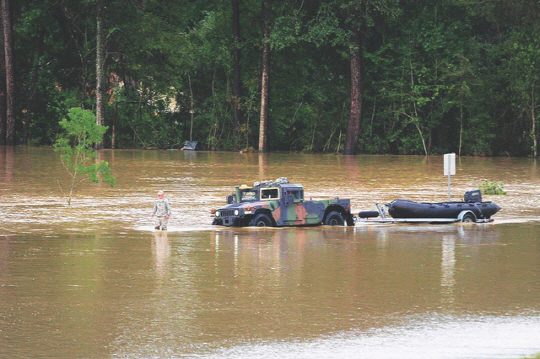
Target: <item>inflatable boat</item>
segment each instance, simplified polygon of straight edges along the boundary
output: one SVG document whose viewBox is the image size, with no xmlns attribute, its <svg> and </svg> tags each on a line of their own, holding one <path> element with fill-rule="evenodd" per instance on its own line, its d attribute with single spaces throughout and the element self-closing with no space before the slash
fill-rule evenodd
<svg viewBox="0 0 540 359">
<path fill-rule="evenodd" d="M 492 202 L 482 201 L 480 190 L 467 191 L 462 202 L 423 203 L 406 200 L 397 199 L 385 205 L 384 206 L 392 218 L 387 218 L 384 210 L 381 206 L 377 204 L 378 211 L 365 211 L 359 213 L 359 218 L 363 220 L 368 220 L 374 222 L 412 222 L 410 223 L 419 222 L 449 222 L 488 222 L 492 221 L 491 217 L 502 209 L 501 207 Z M 372 219 L 380 216 L 382 219 Z"/>
<path fill-rule="evenodd" d="M 388 214 L 394 218 L 456 218 L 464 211 L 469 211 L 473 213 L 477 219 L 489 219 L 501 209 L 498 205 L 492 202 L 453 202 L 431 203 L 421 203 L 405 200 L 397 200 L 393 201 L 387 205 L 388 210 Z"/>
</svg>

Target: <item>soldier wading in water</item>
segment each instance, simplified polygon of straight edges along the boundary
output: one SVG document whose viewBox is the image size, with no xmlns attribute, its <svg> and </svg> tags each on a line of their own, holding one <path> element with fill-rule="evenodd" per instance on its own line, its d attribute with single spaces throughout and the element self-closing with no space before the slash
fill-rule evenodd
<svg viewBox="0 0 540 359">
<path fill-rule="evenodd" d="M 154 221 L 156 230 L 167 230 L 167 226 L 171 213 L 171 206 L 169 200 L 164 198 L 164 193 L 161 189 L 158 193 L 158 199 L 153 209 L 152 214 L 152 218 L 155 217 Z"/>
</svg>

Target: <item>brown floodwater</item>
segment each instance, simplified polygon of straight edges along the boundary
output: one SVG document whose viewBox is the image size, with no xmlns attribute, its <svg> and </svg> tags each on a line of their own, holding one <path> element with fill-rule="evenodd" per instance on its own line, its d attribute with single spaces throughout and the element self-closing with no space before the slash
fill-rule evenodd
<svg viewBox="0 0 540 359">
<path fill-rule="evenodd" d="M 350 198 L 354 211 L 370 209 L 397 198 L 425 201 L 446 201 L 447 179 L 442 172 L 442 157 L 313 155 L 281 153 L 261 154 L 132 150 L 100 151 L 100 157 L 109 162 L 117 181 L 117 186 L 83 184 L 77 190 L 70 208 L 62 191 L 66 191 L 67 175 L 52 148 L 0 148 L 0 358 L 427 358 L 517 358 L 540 351 L 540 208 L 537 203 L 540 192 L 540 170 L 535 159 L 497 158 L 460 158 L 452 182 L 452 200 L 459 200 L 465 191 L 479 187 L 484 179 L 504 183 L 507 196 L 486 196 L 504 209 L 489 224 L 409 225 L 357 225 L 353 227 L 255 228 L 211 227 L 210 209 L 221 206 L 234 185 L 281 177 L 304 185 L 306 198 Z M 168 233 L 154 232 L 150 215 L 158 189 L 164 189 L 174 208 Z"/>
</svg>

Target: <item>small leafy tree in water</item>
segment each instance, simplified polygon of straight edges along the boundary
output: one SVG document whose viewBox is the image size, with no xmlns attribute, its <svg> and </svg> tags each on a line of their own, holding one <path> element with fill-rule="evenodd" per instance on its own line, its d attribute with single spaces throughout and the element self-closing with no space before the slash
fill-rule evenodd
<svg viewBox="0 0 540 359">
<path fill-rule="evenodd" d="M 68 111 L 68 116 L 59 122 L 65 132 L 60 134 L 54 146 L 57 153 L 59 151 L 62 164 L 70 176 L 70 184 L 68 196 L 68 205 L 71 205 L 72 196 L 76 187 L 83 182 L 88 180 L 97 184 L 99 181 L 108 182 L 113 188 L 115 179 L 112 175 L 107 161 L 96 161 L 97 153 L 93 148 L 94 144 L 101 142 L 108 127 L 96 125 L 96 117 L 91 111 L 78 108 L 73 108 Z M 61 187 L 59 182 L 60 189 L 65 194 Z"/>
</svg>

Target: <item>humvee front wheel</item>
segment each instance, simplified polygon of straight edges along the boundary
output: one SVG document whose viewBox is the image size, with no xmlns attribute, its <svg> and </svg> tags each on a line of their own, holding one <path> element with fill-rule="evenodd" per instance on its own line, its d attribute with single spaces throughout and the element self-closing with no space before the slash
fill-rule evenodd
<svg viewBox="0 0 540 359">
<path fill-rule="evenodd" d="M 262 213 L 259 213 L 261 214 L 257 214 L 249 223 L 249 226 L 266 227 L 270 227 L 272 226 L 272 222 L 270 218 L 266 214 Z"/>
<path fill-rule="evenodd" d="M 324 224 L 326 225 L 337 226 L 343 226 L 345 222 L 344 221 L 343 217 L 340 213 L 336 211 L 333 211 L 328 214 L 324 220 Z"/>
</svg>

